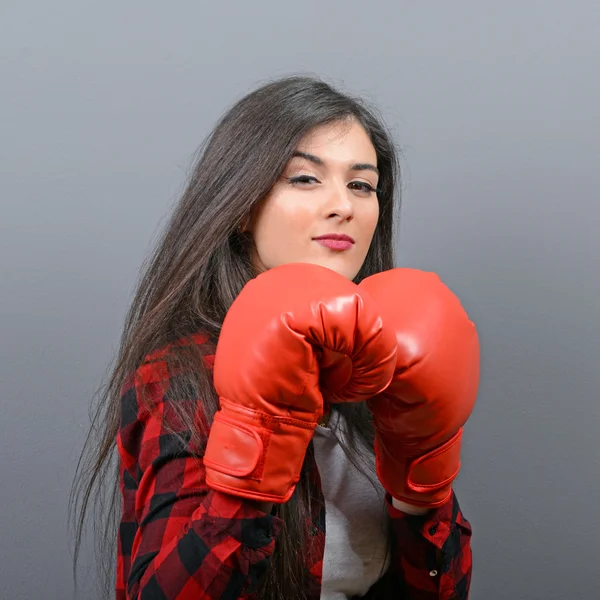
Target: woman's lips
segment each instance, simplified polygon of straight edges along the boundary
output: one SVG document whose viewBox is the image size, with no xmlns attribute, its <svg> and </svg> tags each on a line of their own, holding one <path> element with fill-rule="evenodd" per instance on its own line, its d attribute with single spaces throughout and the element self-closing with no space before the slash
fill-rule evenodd
<svg viewBox="0 0 600 600">
<path fill-rule="evenodd" d="M 323 239 L 314 239 L 320 244 L 329 248 L 333 250 L 340 251 L 344 251 L 350 249 L 353 245 L 353 243 L 345 240 L 337 240 L 329 238 L 325 238 Z"/>
<path fill-rule="evenodd" d="M 336 251 L 344 251 L 350 249 L 355 243 L 352 237 L 343 234 L 328 234 L 313 238 L 313 239 L 322 245 Z"/>
</svg>

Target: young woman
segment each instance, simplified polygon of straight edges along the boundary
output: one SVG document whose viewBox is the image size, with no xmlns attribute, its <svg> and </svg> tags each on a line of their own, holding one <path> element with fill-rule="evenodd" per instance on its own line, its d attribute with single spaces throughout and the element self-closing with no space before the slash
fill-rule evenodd
<svg viewBox="0 0 600 600">
<path fill-rule="evenodd" d="M 467 599 L 471 574 L 470 525 L 461 512 L 451 484 L 458 472 L 462 428 L 473 408 L 478 385 L 479 351 L 476 331 L 455 296 L 434 274 L 394 267 L 393 221 L 398 174 L 393 142 L 381 123 L 363 104 L 314 78 L 295 77 L 278 80 L 251 92 L 226 113 L 208 139 L 186 189 L 142 277 L 126 321 L 119 354 L 94 421 L 101 439 L 89 436 L 74 498 L 79 497 L 79 540 L 87 508 L 110 483 L 118 524 L 118 539 L 104 538 L 117 548 L 116 593 L 118 600 L 280 599 L 357 598 Z"/>
</svg>

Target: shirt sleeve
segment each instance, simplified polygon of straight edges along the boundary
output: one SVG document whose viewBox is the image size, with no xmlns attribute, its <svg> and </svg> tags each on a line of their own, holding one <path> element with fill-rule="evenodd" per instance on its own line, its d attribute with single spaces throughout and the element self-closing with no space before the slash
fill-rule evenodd
<svg viewBox="0 0 600 600">
<path fill-rule="evenodd" d="M 117 600 L 215 600 L 223 598 L 238 598 L 246 588 L 259 580 L 267 567 L 281 523 L 277 517 L 262 512 L 243 500 L 207 489 L 203 461 L 190 448 L 191 431 L 185 429 L 169 399 L 169 377 L 156 377 L 156 371 L 146 365 L 140 377 L 125 390 L 122 397 L 121 424 L 117 439 L 120 468 L 120 485 L 123 502 L 123 511 L 118 533 Z M 152 397 L 152 410 L 142 407 L 138 395 L 141 384 Z"/>
<path fill-rule="evenodd" d="M 399 597 L 415 600 L 468 600 L 472 569 L 472 556 L 470 543 L 472 532 L 471 525 L 463 516 L 454 492 L 446 504 L 422 516 L 408 515 L 393 507 L 390 494 L 386 494 L 386 502 L 391 521 L 393 536 L 391 576 L 400 592 Z"/>
</svg>

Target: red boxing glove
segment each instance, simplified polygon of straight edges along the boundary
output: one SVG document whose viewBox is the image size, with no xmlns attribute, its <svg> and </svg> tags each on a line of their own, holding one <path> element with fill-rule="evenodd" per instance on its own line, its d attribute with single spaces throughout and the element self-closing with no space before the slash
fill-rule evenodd
<svg viewBox="0 0 600 600">
<path fill-rule="evenodd" d="M 320 266 L 302 263 L 279 266 L 261 274 L 247 284 L 231 306 L 223 324 L 216 351 L 214 369 L 214 385 L 220 399 L 220 409 L 216 414 L 209 436 L 204 458 L 207 486 L 222 492 L 255 500 L 282 503 L 289 499 L 299 478 L 306 450 L 323 411 L 323 399 L 319 386 L 320 362 L 326 349 L 342 353 L 352 360 L 351 378 L 330 368 L 326 379 L 334 396 L 341 396 L 347 401 L 362 401 L 380 392 L 389 384 L 395 369 L 396 342 L 392 330 L 384 330 L 378 307 L 357 285 L 335 272 Z"/>
<path fill-rule="evenodd" d="M 378 476 L 384 487 L 394 498 L 415 506 L 433 508 L 443 505 L 451 494 L 452 483 L 459 471 L 463 427 L 473 410 L 478 390 L 480 352 L 477 332 L 457 297 L 442 283 L 436 274 L 410 269 L 398 268 L 369 277 L 360 284 L 379 304 L 385 327 L 394 330 L 397 340 L 397 365 L 393 381 L 385 391 L 369 400 L 368 404 L 373 414 L 376 433 L 375 447 Z"/>
</svg>

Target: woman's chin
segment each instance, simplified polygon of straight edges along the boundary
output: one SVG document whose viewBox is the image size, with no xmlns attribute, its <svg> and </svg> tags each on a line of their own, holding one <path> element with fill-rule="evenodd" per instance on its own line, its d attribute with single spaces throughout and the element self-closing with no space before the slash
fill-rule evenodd
<svg viewBox="0 0 600 600">
<path fill-rule="evenodd" d="M 266 265 L 261 261 L 253 260 L 255 273 L 257 275 L 271 268 L 285 264 L 300 263 L 313 264 L 327 268 L 350 280 L 354 279 L 358 273 L 362 265 L 357 265 L 355 260 L 350 261 L 341 256 L 334 256 L 332 257 L 316 257 L 288 260 Z"/>
<path fill-rule="evenodd" d="M 329 269 L 350 280 L 354 280 L 360 269 L 360 265 L 357 267 L 354 261 L 345 260 L 341 257 L 336 257 L 331 259 L 325 258 L 321 258 L 309 259 L 301 261 L 306 263 L 318 265 Z"/>
</svg>

